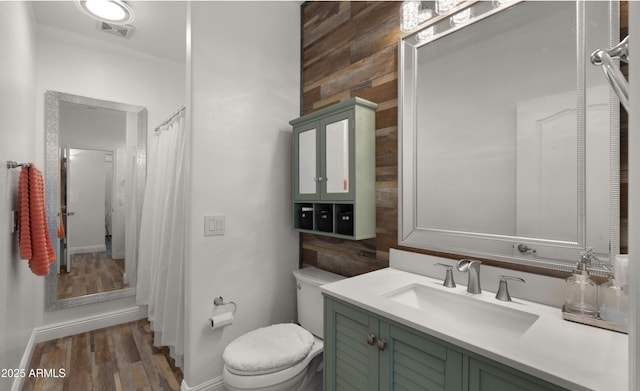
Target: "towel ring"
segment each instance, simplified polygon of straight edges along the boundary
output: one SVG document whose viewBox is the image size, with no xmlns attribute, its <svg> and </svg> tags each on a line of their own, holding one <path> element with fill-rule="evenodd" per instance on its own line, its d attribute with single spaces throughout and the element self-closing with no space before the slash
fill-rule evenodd
<svg viewBox="0 0 640 391">
<path fill-rule="evenodd" d="M 233 305 L 233 307 L 232 314 L 236 315 L 235 314 L 237 310 L 237 306 L 235 302 L 231 301 L 232 302 L 224 302 L 224 300 L 222 296 L 217 296 L 219 297 L 214 298 L 213 304 L 216 306 L 222 306 Z"/>
</svg>

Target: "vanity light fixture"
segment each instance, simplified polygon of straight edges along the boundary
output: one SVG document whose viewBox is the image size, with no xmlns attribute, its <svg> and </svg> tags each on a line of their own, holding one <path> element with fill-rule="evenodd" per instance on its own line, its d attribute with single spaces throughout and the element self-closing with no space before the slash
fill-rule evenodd
<svg viewBox="0 0 640 391">
<path fill-rule="evenodd" d="M 408 32 L 413 30 L 419 23 L 419 11 L 421 6 L 420 2 L 416 1 L 404 1 L 400 9 L 400 30 L 404 32 Z"/>
<path fill-rule="evenodd" d="M 400 30 L 403 32 L 409 32 L 415 29 L 417 26 L 433 16 L 433 10 L 422 6 L 422 1 L 404 1 L 400 9 Z"/>
<path fill-rule="evenodd" d="M 438 15 L 446 13 L 450 11 L 454 8 L 460 3 L 463 1 L 461 0 L 436 0 L 435 5 L 435 10 Z"/>
<path fill-rule="evenodd" d="M 134 21 L 135 17 L 133 9 L 121 0 L 84 0 L 80 1 L 76 1 L 76 5 L 87 15 L 94 19 L 112 24 L 124 25 L 132 23 Z"/>
<path fill-rule="evenodd" d="M 434 10 L 426 7 L 422 1 L 404 1 L 400 8 L 400 31 L 407 33 L 412 32 L 421 24 L 434 16 Z M 450 14 L 449 20 L 452 28 L 466 23 L 474 16 L 471 7 L 458 11 L 460 5 L 467 0 L 435 0 L 435 14 L 441 15 L 446 14 Z M 417 37 L 418 41 L 427 41 L 434 33 L 434 28 L 432 27 L 420 32 Z M 514 0 L 492 0 L 493 7 L 500 7 Z"/>
<path fill-rule="evenodd" d="M 492 5 L 496 8 L 500 7 L 514 0 L 493 0 L 492 3 Z"/>
<path fill-rule="evenodd" d="M 423 42 L 429 40 L 434 34 L 434 28 L 435 27 L 431 26 L 420 31 L 417 35 L 417 37 L 418 41 Z M 435 15 L 432 14 L 434 14 L 433 10 L 429 9 L 425 9 L 425 10 L 420 11 L 425 13 L 425 17 L 422 21 L 429 19 Z"/>
<path fill-rule="evenodd" d="M 472 12 L 471 8 L 467 8 L 457 13 L 450 17 L 450 22 L 452 27 L 458 26 L 458 25 L 466 23 L 472 16 Z"/>
</svg>

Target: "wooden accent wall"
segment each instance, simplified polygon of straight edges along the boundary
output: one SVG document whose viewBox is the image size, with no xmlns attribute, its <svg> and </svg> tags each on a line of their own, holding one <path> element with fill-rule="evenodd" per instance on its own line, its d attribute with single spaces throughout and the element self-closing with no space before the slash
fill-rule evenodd
<svg viewBox="0 0 640 391">
<path fill-rule="evenodd" d="M 375 102 L 379 105 L 376 115 L 376 182 L 377 204 L 376 212 L 377 238 L 359 241 L 350 241 L 309 234 L 302 234 L 302 255 L 304 264 L 313 265 L 347 276 L 352 276 L 388 266 L 389 248 L 397 246 L 397 205 L 398 175 L 397 171 L 398 147 L 397 141 L 398 71 L 399 8 L 402 2 L 346 2 L 306 2 L 302 8 L 302 112 L 307 114 L 345 99 L 356 96 Z"/>
<path fill-rule="evenodd" d="M 397 213 L 398 193 L 398 65 L 399 14 L 400 1 L 312 2 L 302 5 L 302 114 L 307 114 L 355 95 L 380 104 L 376 116 L 376 156 L 377 238 L 359 241 L 350 241 L 309 234 L 301 234 L 302 262 L 347 276 L 357 275 L 388 266 L 390 248 L 398 248 L 398 217 Z M 561 277 L 565 274 L 545 270 L 489 261 L 485 263 Z M 460 256 L 404 248 L 406 250 L 455 258 Z M 621 211 L 621 221 L 626 221 L 626 206 Z M 624 192 L 622 200 L 627 201 Z"/>
</svg>

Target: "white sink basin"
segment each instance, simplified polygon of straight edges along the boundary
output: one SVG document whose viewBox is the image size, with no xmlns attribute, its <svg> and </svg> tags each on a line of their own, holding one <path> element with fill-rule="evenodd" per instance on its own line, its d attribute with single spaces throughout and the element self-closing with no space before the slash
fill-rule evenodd
<svg viewBox="0 0 640 391">
<path fill-rule="evenodd" d="M 465 325 L 472 325 L 476 328 L 490 327 L 495 331 L 499 331 L 510 334 L 522 335 L 535 323 L 539 316 L 531 313 L 480 300 L 472 296 L 442 290 L 418 284 L 412 284 L 384 295 L 387 299 L 423 311 L 433 317 L 438 317 L 450 324 L 454 322 L 461 322 Z"/>
</svg>

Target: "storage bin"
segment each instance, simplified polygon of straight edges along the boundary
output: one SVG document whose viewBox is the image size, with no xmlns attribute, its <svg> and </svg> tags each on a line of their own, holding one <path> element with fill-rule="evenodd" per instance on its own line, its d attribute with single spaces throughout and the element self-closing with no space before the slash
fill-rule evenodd
<svg viewBox="0 0 640 391">
<path fill-rule="evenodd" d="M 333 230 L 333 221 L 332 214 L 331 210 L 320 210 L 319 213 L 317 224 L 317 229 L 324 232 L 332 232 Z"/>
<path fill-rule="evenodd" d="M 350 236 L 353 235 L 353 211 L 340 211 L 338 213 L 336 225 L 337 225 L 337 233 L 342 235 L 346 235 Z"/>
<path fill-rule="evenodd" d="M 313 230 L 313 208 L 303 207 L 299 212 L 299 229 Z"/>
</svg>

